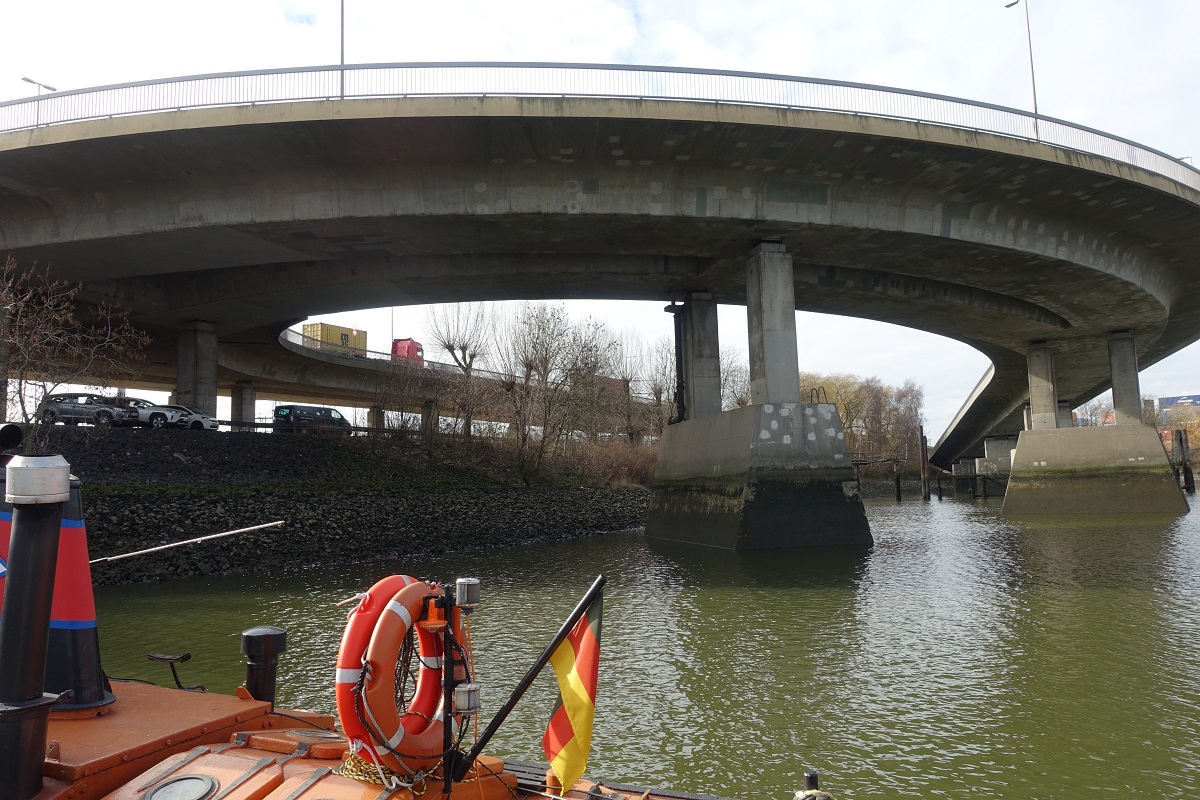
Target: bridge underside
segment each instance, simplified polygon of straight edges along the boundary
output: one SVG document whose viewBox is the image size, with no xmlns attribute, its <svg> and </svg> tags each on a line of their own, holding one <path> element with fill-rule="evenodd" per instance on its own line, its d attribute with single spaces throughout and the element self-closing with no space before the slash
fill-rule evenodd
<svg viewBox="0 0 1200 800">
<path fill-rule="evenodd" d="M 589 298 L 670 300 L 703 290 L 719 303 L 746 303 L 745 257 L 759 242 L 782 242 L 794 259 L 795 308 L 865 317 L 923 329 L 969 343 L 990 357 L 994 368 L 933 452 L 933 462 L 945 468 L 989 433 L 1019 430 L 1028 391 L 1025 351 L 1033 340 L 1054 344 L 1059 398 L 1081 403 L 1109 386 L 1106 340 L 1114 328 L 1132 331 L 1142 367 L 1179 350 L 1200 335 L 1200 198 L 1185 187 L 1121 163 L 1020 140 L 902 121 L 815 112 L 681 102 L 498 97 L 353 100 L 187 111 L 64 125 L 0 136 L 0 251 L 50 264 L 58 277 L 84 282 L 88 297 L 121 301 L 157 339 L 139 381 L 169 389 L 178 381 L 176 339 L 197 319 L 211 326 L 219 344 L 217 389 L 255 381 L 261 395 L 362 403 L 366 390 L 350 368 L 334 364 L 304 365 L 271 338 L 289 323 L 309 315 L 383 306 L 485 299 Z"/>
</svg>

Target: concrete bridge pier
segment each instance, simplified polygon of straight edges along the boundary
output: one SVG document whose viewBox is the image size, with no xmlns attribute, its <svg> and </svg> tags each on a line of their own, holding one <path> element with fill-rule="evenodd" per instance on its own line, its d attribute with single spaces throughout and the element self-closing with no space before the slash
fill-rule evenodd
<svg viewBox="0 0 1200 800">
<path fill-rule="evenodd" d="M 1011 474 L 1003 506 L 1005 514 L 1068 513 L 1184 513 L 1189 508 L 1174 475 L 1157 429 L 1142 422 L 1135 338 L 1130 331 L 1116 331 L 1107 340 L 1114 401 L 1115 425 L 1096 427 L 1055 427 L 1047 409 L 1058 406 L 1053 387 L 1053 356 L 1048 342 L 1034 342 L 1028 350 L 1032 428 L 1020 433 L 1012 460 Z"/>
<path fill-rule="evenodd" d="M 685 302 L 683 312 L 683 338 L 684 406 L 686 419 L 694 419 L 720 413 L 722 407 L 718 320 L 717 315 L 717 304 L 708 292 L 692 291 Z"/>
<path fill-rule="evenodd" d="M 177 347 L 178 355 L 177 381 L 174 396 L 176 403 L 188 406 L 210 416 L 216 416 L 217 384 L 217 362 L 218 346 L 217 337 L 211 323 L 193 319 L 180 334 Z"/>
<path fill-rule="evenodd" d="M 231 389 L 231 415 L 232 429 L 252 431 L 257 429 L 247 425 L 241 425 L 237 423 L 254 423 L 256 419 L 256 387 L 251 381 L 238 381 Z"/>
<path fill-rule="evenodd" d="M 717 410 L 667 427 L 662 438 L 646 529 L 648 536 L 733 549 L 750 549 L 828 545 L 870 545 L 872 540 L 861 499 L 854 490 L 855 477 L 837 410 L 833 404 L 800 404 L 792 258 L 781 243 L 762 243 L 753 250 L 747 262 L 749 348 L 753 405 L 719 412 L 719 370 L 716 374 Z M 693 320 L 706 312 L 695 310 Z"/>
</svg>

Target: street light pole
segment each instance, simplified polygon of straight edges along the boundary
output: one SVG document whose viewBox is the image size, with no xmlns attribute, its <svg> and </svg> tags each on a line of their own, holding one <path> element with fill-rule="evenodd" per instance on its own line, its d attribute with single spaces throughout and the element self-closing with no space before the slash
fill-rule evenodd
<svg viewBox="0 0 1200 800">
<path fill-rule="evenodd" d="M 1035 72 L 1031 33 L 1031 29 L 1029 11 L 1029 0 L 1025 0 L 1024 5 L 1026 24 L 1027 40 L 1029 57 L 1033 105 L 1035 132 L 1035 139 L 1040 140 L 1040 136 L 1038 116 L 1038 109 Z M 1021 2 L 1021 0 L 1015 0 L 1005 5 L 1005 8 L 1011 8 Z"/>
<path fill-rule="evenodd" d="M 50 92 L 56 92 L 56 88 L 39 82 L 27 77 L 22 77 L 21 80 L 36 86 L 38 90 L 38 100 L 35 105 L 35 127 L 40 127 L 40 101 L 41 91 L 43 88 Z"/>
<path fill-rule="evenodd" d="M 340 0 L 340 95 L 343 100 L 345 97 L 345 74 L 344 70 L 345 62 L 345 13 L 345 0 Z"/>
</svg>

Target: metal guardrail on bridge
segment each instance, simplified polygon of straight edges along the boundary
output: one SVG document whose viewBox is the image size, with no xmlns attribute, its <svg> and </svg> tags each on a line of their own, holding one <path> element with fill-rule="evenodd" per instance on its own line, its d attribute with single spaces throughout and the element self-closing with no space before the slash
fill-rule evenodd
<svg viewBox="0 0 1200 800">
<path fill-rule="evenodd" d="M 345 359 L 350 362 L 360 362 L 364 360 L 382 361 L 400 367 L 426 368 L 435 373 L 461 375 L 464 371 L 457 365 L 424 360 L 420 366 L 407 359 L 395 359 L 390 353 L 354 348 L 349 346 L 332 343 L 308 336 L 289 328 L 280 335 L 280 339 L 310 349 Z M 507 382 L 512 381 L 512 376 L 504 373 L 475 368 L 472 375 L 486 379 Z M 631 396 L 639 402 L 648 403 L 654 402 L 653 394 L 644 392 L 634 391 Z M 646 382 L 634 380 L 634 384 Z"/>
<path fill-rule="evenodd" d="M 768 74 L 682 68 L 556 63 L 453 63 L 412 63 L 311 67 L 202 75 L 59 92 L 0 103 L 0 132 L 93 119 L 210 107 L 305 101 L 423 96 L 474 97 L 488 96 L 646 99 L 813 110 L 912 121 L 1041 142 L 1138 166 L 1200 191 L 1200 171 L 1166 153 L 1094 129 L 1016 109 L 950 97 L 865 84 Z"/>
<path fill-rule="evenodd" d="M 435 362 L 427 360 L 417 363 L 405 358 L 396 358 L 390 353 L 360 349 L 328 342 L 309 336 L 291 329 L 287 329 L 281 334 L 280 339 L 320 352 L 353 361 L 369 360 L 385 362 L 400 367 L 424 368 L 436 373 L 462 375 L 463 371 L 458 365 Z M 480 369 L 473 369 L 473 375 L 494 380 L 508 380 L 507 376 L 501 373 Z"/>
</svg>

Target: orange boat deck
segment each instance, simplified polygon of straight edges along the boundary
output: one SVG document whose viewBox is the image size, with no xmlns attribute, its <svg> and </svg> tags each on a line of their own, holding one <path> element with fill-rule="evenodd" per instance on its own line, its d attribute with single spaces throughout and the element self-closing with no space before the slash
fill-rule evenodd
<svg viewBox="0 0 1200 800">
<path fill-rule="evenodd" d="M 269 703 L 225 695 L 183 691 L 145 684 L 113 682 L 112 690 L 117 699 L 100 716 L 59 718 L 52 714 L 48 728 L 45 768 L 46 785 L 37 800 L 68 798 L 72 800 L 99 798 L 162 761 L 165 757 L 200 745 L 228 743 L 239 731 L 274 729 L 297 726 L 296 720 L 273 713 Z M 331 731 L 334 727 L 333 717 L 291 711 L 287 712 Z"/>
<path fill-rule="evenodd" d="M 172 797 L 219 798 L 223 800 L 436 800 L 443 797 L 443 783 L 434 777 L 414 787 L 393 789 L 339 775 L 335 771 L 347 756 L 348 744 L 334 728 L 334 718 L 305 712 L 273 713 L 269 703 L 217 694 L 198 693 L 134 683 L 117 683 L 112 687 L 117 700 L 103 716 L 50 719 L 44 788 L 36 800 L 154 800 L 157 793 Z M 453 785 L 452 795 L 468 800 L 524 800 L 544 793 L 544 766 L 518 762 L 507 766 L 501 759 L 483 756 L 468 779 Z M 624 800 L 705 797 L 618 785 L 599 785 L 584 778 L 567 796 Z"/>
</svg>

